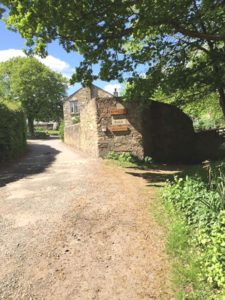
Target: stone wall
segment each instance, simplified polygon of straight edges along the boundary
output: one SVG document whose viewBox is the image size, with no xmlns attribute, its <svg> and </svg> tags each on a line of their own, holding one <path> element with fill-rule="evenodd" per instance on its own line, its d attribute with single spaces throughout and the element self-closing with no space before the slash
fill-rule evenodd
<svg viewBox="0 0 225 300">
<path fill-rule="evenodd" d="M 96 103 L 95 99 L 91 99 L 87 101 L 85 105 L 81 107 L 80 116 L 80 149 L 85 152 L 90 154 L 95 157 L 99 157 L 98 144 L 97 122 L 97 118 Z"/>
<path fill-rule="evenodd" d="M 152 101 L 148 106 L 142 107 L 140 101 L 127 103 L 122 103 L 119 98 L 115 98 L 109 93 L 93 85 L 91 88 L 82 88 L 68 98 L 64 103 L 64 114 L 65 128 L 64 137 L 65 143 L 70 145 L 95 157 L 105 157 L 109 151 L 122 152 L 129 152 L 135 155 L 141 159 L 145 156 L 151 156 L 155 161 L 164 162 L 186 162 L 190 163 L 213 157 L 215 150 L 221 146 L 221 140 L 212 134 L 195 134 L 191 119 L 180 110 L 174 106 L 158 102 Z M 70 101 L 79 101 L 80 113 L 80 123 L 73 126 L 73 115 L 70 111 Z"/>
<path fill-rule="evenodd" d="M 97 118 L 98 140 L 99 156 L 104 157 L 107 153 L 111 151 L 120 152 L 129 152 L 139 157 L 139 158 L 143 158 L 144 153 L 142 141 L 141 126 L 141 114 L 138 107 L 137 103 L 131 103 L 125 107 L 124 104 L 120 103 L 119 98 L 96 98 L 97 112 Z M 120 122 L 124 125 L 127 125 L 128 130 L 123 132 L 114 132 L 109 129 L 115 124 L 115 122 Z M 111 116 L 111 108 L 122 109 L 127 109 L 127 114 L 119 116 Z"/>
<path fill-rule="evenodd" d="M 72 117 L 70 111 L 70 103 L 69 101 L 65 101 L 63 105 L 64 122 L 65 127 L 71 126 L 73 124 L 72 119 Z"/>
<path fill-rule="evenodd" d="M 175 106 L 163 103 L 153 101 L 143 110 L 142 117 L 143 139 L 145 155 L 152 157 L 155 161 L 164 162 L 182 162 L 189 163 L 194 162 L 195 156 L 195 134 L 192 121 L 188 116 Z"/>
<path fill-rule="evenodd" d="M 75 125 L 71 125 L 64 128 L 64 142 L 69 145 L 75 148 L 80 149 L 80 124 L 73 124 Z"/>
<path fill-rule="evenodd" d="M 91 88 L 87 87 L 85 88 L 81 88 L 76 92 L 69 96 L 64 103 L 63 107 L 64 117 L 64 121 L 65 127 L 73 125 L 73 121 L 72 118 L 73 118 L 75 114 L 71 114 L 70 107 L 70 102 L 73 101 L 78 101 L 81 111 L 83 107 L 88 103 L 90 99 L 97 97 L 111 97 L 113 96 L 109 93 L 93 85 L 92 86 Z"/>
<path fill-rule="evenodd" d="M 64 121 L 65 127 L 73 125 L 73 123 L 72 119 L 74 116 L 74 114 L 71 114 L 70 109 L 70 102 L 73 101 L 78 101 L 80 106 L 81 107 L 86 105 L 86 101 L 87 103 L 91 98 L 91 92 L 89 88 L 82 88 L 69 97 L 68 97 L 64 103 L 63 107 L 64 117 Z"/>
<path fill-rule="evenodd" d="M 74 148 L 79 149 L 96 157 L 98 156 L 97 128 L 96 105 L 94 99 L 91 99 L 91 92 L 89 88 L 82 88 L 76 93 L 67 99 L 64 103 L 64 120 L 65 124 L 64 131 L 64 142 L 69 145 L 73 146 Z M 75 101 L 73 100 L 78 100 L 80 107 L 80 123 L 73 125 L 72 117 L 75 115 L 70 113 L 70 101 Z"/>
</svg>

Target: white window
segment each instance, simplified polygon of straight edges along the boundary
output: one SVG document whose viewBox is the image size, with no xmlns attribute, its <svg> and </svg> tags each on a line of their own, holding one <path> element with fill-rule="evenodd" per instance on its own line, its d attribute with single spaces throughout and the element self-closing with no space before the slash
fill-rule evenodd
<svg viewBox="0 0 225 300">
<path fill-rule="evenodd" d="M 77 100 L 73 101 L 70 101 L 70 113 L 73 114 L 79 114 L 79 105 Z"/>
</svg>

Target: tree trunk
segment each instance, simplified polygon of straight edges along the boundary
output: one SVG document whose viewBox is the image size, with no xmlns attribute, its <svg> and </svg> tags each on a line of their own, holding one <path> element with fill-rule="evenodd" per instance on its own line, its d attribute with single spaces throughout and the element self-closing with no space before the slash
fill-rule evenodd
<svg viewBox="0 0 225 300">
<path fill-rule="evenodd" d="M 28 117 L 28 128 L 29 134 L 30 136 L 34 136 L 34 119 L 32 117 Z"/>
<path fill-rule="evenodd" d="M 219 102 L 223 112 L 224 118 L 225 116 L 225 93 L 223 88 L 219 88 L 218 90 L 219 94 Z"/>
</svg>

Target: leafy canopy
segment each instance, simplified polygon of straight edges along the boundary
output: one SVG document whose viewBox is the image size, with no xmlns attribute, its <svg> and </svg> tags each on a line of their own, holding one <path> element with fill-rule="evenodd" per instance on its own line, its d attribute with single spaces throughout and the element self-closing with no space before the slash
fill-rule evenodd
<svg viewBox="0 0 225 300">
<path fill-rule="evenodd" d="M 126 78 L 130 84 L 127 94 L 140 99 L 151 97 L 159 88 L 166 96 L 181 90 L 182 93 L 208 95 L 214 92 L 218 92 L 220 97 L 220 103 L 225 116 L 225 95 L 224 91 L 225 79 L 225 12 L 225 0 L 124 0 L 76 0 L 72 1 L 56 0 L 23 1 L 19 0 L 3 0 L 2 2 L 8 9 L 8 15 L 5 20 L 11 30 L 18 30 L 27 43 L 27 52 L 35 52 L 43 56 L 47 55 L 46 48 L 47 44 L 57 39 L 67 52 L 76 51 L 82 54 L 84 58 L 72 78 L 72 82 L 81 82 L 88 85 L 97 78 L 108 81 L 115 79 L 122 81 Z M 94 74 L 92 68 L 94 64 L 99 64 L 99 74 Z"/>
<path fill-rule="evenodd" d="M 37 1 L 11 0 L 3 0 L 2 2 L 9 10 L 9 15 L 7 23 L 11 29 L 17 29 L 27 41 L 27 46 L 35 49 L 36 52 L 46 55 L 46 44 L 57 39 L 67 51 L 78 51 L 83 54 L 84 59 L 73 78 L 74 82 L 82 80 L 88 82 L 96 78 L 92 73 L 92 64 L 100 63 L 100 70 L 99 77 L 104 80 L 117 79 L 122 79 L 124 71 L 131 72 L 130 76 L 136 77 L 139 65 L 146 65 L 146 73 L 149 74 L 159 63 L 165 67 L 173 66 L 178 64 L 181 68 L 185 61 L 190 58 L 190 53 L 196 53 L 196 50 L 208 53 L 208 43 L 217 44 L 216 60 L 220 61 L 224 53 L 220 46 L 224 46 L 225 36 L 225 16 L 224 12 L 225 4 L 223 0 L 157 0 L 153 1 L 145 0 L 138 1 L 134 0 L 88 0 L 71 1 L 57 0 L 41 0 Z M 204 62 L 199 64 L 199 68 L 203 68 Z"/>
<path fill-rule="evenodd" d="M 23 108 L 28 118 L 32 120 L 58 120 L 62 114 L 62 100 L 65 95 L 66 83 L 65 79 L 59 74 L 52 71 L 36 59 L 32 57 L 22 58 L 15 58 L 0 64 L 0 97 L 11 99 L 11 101 L 20 101 Z"/>
</svg>

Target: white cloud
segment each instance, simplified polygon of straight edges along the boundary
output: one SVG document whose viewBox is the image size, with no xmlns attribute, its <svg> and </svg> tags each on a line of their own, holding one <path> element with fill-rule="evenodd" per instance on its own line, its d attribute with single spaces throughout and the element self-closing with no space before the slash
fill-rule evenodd
<svg viewBox="0 0 225 300">
<path fill-rule="evenodd" d="M 122 90 L 122 85 L 118 83 L 119 84 L 108 84 L 104 87 L 104 91 L 105 90 L 110 93 L 113 94 L 115 89 L 117 89 L 118 93 L 119 93 L 119 95 Z"/>
<path fill-rule="evenodd" d="M 51 55 L 49 55 L 45 58 L 42 58 L 38 56 L 35 56 L 38 60 L 47 66 L 54 71 L 58 72 L 63 74 L 64 76 L 69 77 L 72 75 L 73 71 L 72 67 L 66 62 L 62 60 Z M 26 57 L 25 53 L 21 50 L 17 49 L 9 49 L 5 50 L 0 50 L 0 62 L 3 62 L 8 60 L 14 57 Z"/>
<path fill-rule="evenodd" d="M 9 49 L 7 50 L 1 50 L 0 53 L 0 62 L 3 62 L 8 60 L 14 57 L 24 57 L 26 56 L 22 50 L 13 49 Z"/>
<path fill-rule="evenodd" d="M 55 71 L 63 74 L 67 76 L 70 76 L 73 71 L 71 66 L 66 62 L 55 57 L 51 55 L 49 55 L 45 58 L 41 58 L 37 56 L 36 57 L 37 59 L 50 68 Z"/>
</svg>

